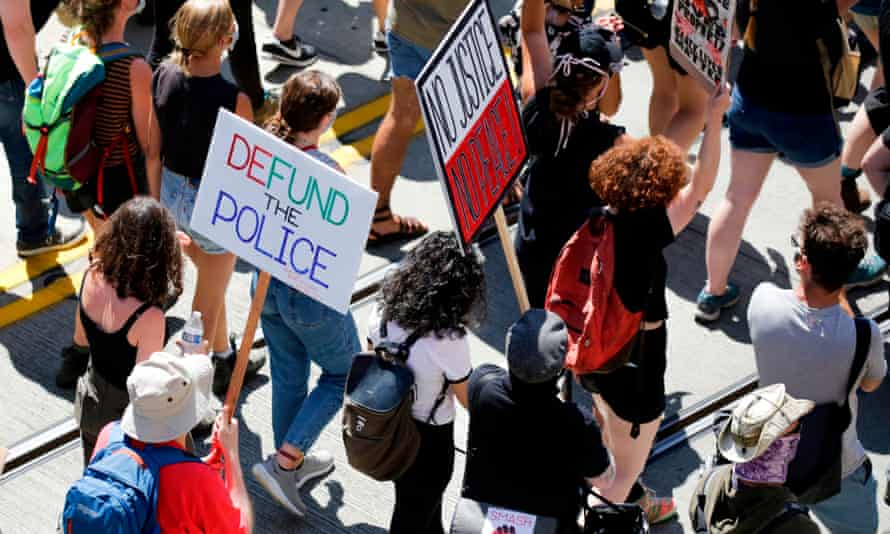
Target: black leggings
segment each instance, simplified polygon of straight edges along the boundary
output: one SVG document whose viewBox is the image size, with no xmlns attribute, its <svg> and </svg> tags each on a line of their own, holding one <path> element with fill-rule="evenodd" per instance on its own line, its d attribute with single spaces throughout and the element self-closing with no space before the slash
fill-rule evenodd
<svg viewBox="0 0 890 534">
<path fill-rule="evenodd" d="M 252 14 L 252 0 L 229 0 L 239 29 L 239 38 L 234 49 L 229 56 L 232 73 L 240 89 L 248 95 L 254 108 L 258 108 L 263 104 L 264 92 L 260 77 L 259 65 L 257 56 Z M 155 21 L 153 38 L 147 62 L 155 69 L 173 50 L 170 23 L 179 8 L 184 4 L 186 0 L 157 0 L 153 3 Z"/>
<path fill-rule="evenodd" d="M 454 460 L 453 423 L 436 426 L 415 421 L 421 436 L 420 450 L 414 463 L 403 476 L 395 481 L 396 500 L 389 530 L 390 534 L 444 534 L 442 522 L 442 503 L 444 492 L 452 476 Z"/>
</svg>

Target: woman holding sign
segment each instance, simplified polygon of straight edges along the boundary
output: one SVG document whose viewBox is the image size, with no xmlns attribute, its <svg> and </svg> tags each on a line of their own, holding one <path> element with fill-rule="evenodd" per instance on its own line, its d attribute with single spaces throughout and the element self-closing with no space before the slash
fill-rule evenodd
<svg viewBox="0 0 890 534">
<path fill-rule="evenodd" d="M 192 238 L 185 250 L 197 269 L 198 275 L 192 309 L 202 312 L 205 339 L 210 341 L 215 363 L 214 392 L 221 395 L 226 389 L 234 360 L 227 335 L 225 293 L 236 262 L 236 256 L 191 228 L 190 221 L 219 110 L 226 109 L 250 121 L 253 117 L 249 98 L 233 84 L 223 78 L 220 72 L 223 53 L 233 48 L 238 36 L 238 28 L 227 0 L 189 0 L 179 10 L 174 18 L 173 29 L 176 49 L 170 60 L 159 66 L 152 80 L 154 110 L 151 128 L 153 146 L 160 146 L 163 168 L 160 184 L 156 178 L 150 182 L 151 194 L 173 212 L 178 228 Z M 256 359 L 248 368 L 248 373 L 255 373 L 264 362 Z"/>
<path fill-rule="evenodd" d="M 522 114 L 531 157 L 525 195 L 521 202 L 519 226 L 515 244 L 531 307 L 543 308 L 550 274 L 561 248 L 588 216 L 591 209 L 601 203 L 588 184 L 587 175 L 591 162 L 618 142 L 625 134 L 624 128 L 603 122 L 596 109 L 621 65 L 622 55 L 618 41 L 610 38 L 611 32 L 590 25 L 564 37 L 555 59 L 549 48 L 545 26 L 545 1 L 535 0 L 523 3 L 521 19 L 523 56 L 522 93 L 529 96 Z"/>
</svg>

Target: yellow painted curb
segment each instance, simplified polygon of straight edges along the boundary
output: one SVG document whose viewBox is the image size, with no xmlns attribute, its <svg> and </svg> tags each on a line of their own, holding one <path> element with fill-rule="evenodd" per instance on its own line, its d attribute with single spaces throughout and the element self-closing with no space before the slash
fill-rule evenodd
<svg viewBox="0 0 890 534">
<path fill-rule="evenodd" d="M 367 159 L 370 155 L 375 135 L 371 135 L 348 145 L 344 145 L 331 152 L 330 156 L 342 167 L 348 171 L 348 168 L 361 159 Z M 425 130 L 423 119 L 420 119 L 416 125 L 412 134 L 415 135 Z"/>
<path fill-rule="evenodd" d="M 326 132 L 321 136 L 319 144 L 322 145 L 335 142 L 337 138 L 366 125 L 383 116 L 386 112 L 390 104 L 391 96 L 388 92 L 387 94 L 360 106 L 343 114 L 336 119 L 331 129 Z"/>
<path fill-rule="evenodd" d="M 58 303 L 78 292 L 85 272 L 81 271 L 54 281 L 46 287 L 32 293 L 32 295 L 13 302 L 0 308 L 0 328 L 4 327 L 30 316 L 48 307 Z"/>
<path fill-rule="evenodd" d="M 13 288 L 39 276 L 53 268 L 64 265 L 85 256 L 94 243 L 92 233 L 88 232 L 87 237 L 81 244 L 67 249 L 44 254 L 21 260 L 14 265 L 0 272 L 0 292 L 6 292 Z"/>
</svg>

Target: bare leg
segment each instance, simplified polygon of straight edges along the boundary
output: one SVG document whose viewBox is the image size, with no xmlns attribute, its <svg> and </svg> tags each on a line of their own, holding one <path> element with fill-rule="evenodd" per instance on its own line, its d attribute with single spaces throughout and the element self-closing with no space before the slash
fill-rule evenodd
<svg viewBox="0 0 890 534">
<path fill-rule="evenodd" d="M 814 205 L 819 202 L 830 202 L 839 207 L 843 207 L 840 192 L 841 186 L 838 177 L 840 174 L 840 159 L 836 158 L 829 163 L 821 167 L 815 168 L 808 168 L 796 167 L 796 169 L 805 182 L 811 194 Z"/>
<path fill-rule="evenodd" d="M 871 126 L 864 106 L 860 106 L 855 115 L 851 123 L 843 146 L 841 160 L 843 165 L 851 169 L 857 169 L 861 168 L 862 159 L 868 149 L 877 137 Z"/>
<path fill-rule="evenodd" d="M 745 223 L 751 209 L 761 190 L 764 180 L 775 157 L 775 154 L 765 154 L 733 149 L 731 153 L 731 178 L 725 197 L 718 208 L 709 226 L 706 247 L 706 263 L 708 276 L 706 291 L 712 295 L 724 295 L 730 271 L 737 255 Z M 833 180 L 839 185 L 837 174 Z"/>
<path fill-rule="evenodd" d="M 653 86 L 649 104 L 649 123 L 650 135 L 656 135 L 663 134 L 673 118 L 679 107 L 678 89 L 676 85 L 675 73 L 669 65 L 667 56 L 663 47 L 658 47 L 652 50 L 642 49 L 645 59 L 649 65 L 653 80 Z"/>
<path fill-rule="evenodd" d="M 211 348 L 212 352 L 223 353 L 229 349 L 226 308 L 225 302 L 223 299 L 223 303 L 219 310 L 217 317 L 215 332 L 213 339 L 208 338 L 211 343 Z"/>
<path fill-rule="evenodd" d="M 226 349 L 228 345 L 224 311 L 226 290 L 236 262 L 236 256 L 230 253 L 220 254 L 207 254 L 192 242 L 185 250 L 194 263 L 198 272 L 196 287 L 191 309 L 202 312 L 204 331 L 204 338 L 211 341 L 213 350 L 222 351 Z M 223 339 L 223 343 L 218 342 Z"/>
<path fill-rule="evenodd" d="M 379 31 L 385 31 L 385 22 L 387 17 L 388 5 L 388 0 L 373 0 L 373 6 L 377 20 L 377 26 Z"/>
<path fill-rule="evenodd" d="M 879 33 L 877 29 L 869 26 L 864 27 L 860 26 L 860 28 L 863 32 L 871 45 L 873 46 L 880 56 L 879 39 Z M 884 85 L 884 74 L 882 68 L 882 63 L 879 58 L 876 66 L 876 70 L 872 81 L 870 85 L 870 90 L 872 91 Z"/>
<path fill-rule="evenodd" d="M 625 502 L 634 484 L 642 473 L 661 421 L 660 417 L 650 422 L 640 425 L 640 435 L 635 439 L 630 436 L 632 423 L 621 418 L 613 412 L 610 406 L 598 395 L 593 395 L 597 411 L 602 422 L 603 439 L 606 445 L 613 455 L 615 460 L 616 476 L 614 482 L 609 488 L 601 490 L 603 496 L 613 502 Z"/>
<path fill-rule="evenodd" d="M 274 36 L 278 39 L 284 41 L 291 39 L 294 33 L 295 20 L 302 4 L 303 0 L 279 0 L 276 14 L 276 18 L 273 27 Z"/>
<path fill-rule="evenodd" d="M 675 142 L 684 152 L 688 152 L 692 144 L 704 128 L 708 99 L 708 94 L 698 81 L 691 76 L 683 76 L 678 73 L 672 72 L 676 79 L 676 83 L 679 106 L 663 132 L 665 136 Z"/>
<path fill-rule="evenodd" d="M 392 96 L 389 108 L 380 125 L 373 141 L 371 163 L 371 188 L 378 192 L 377 209 L 384 208 L 390 205 L 391 192 L 397 175 L 400 171 L 413 135 L 414 128 L 420 117 L 420 110 L 413 81 L 404 77 L 398 77 L 392 80 Z M 399 221 L 396 217 L 376 223 L 372 226 L 373 230 L 381 234 L 386 234 L 399 230 Z M 401 218 L 402 222 L 412 227 L 427 228 L 415 219 Z"/>
<path fill-rule="evenodd" d="M 83 214 L 92 231 L 93 231 L 94 237 L 98 237 L 100 232 L 104 225 L 105 221 L 97 216 L 92 210 L 93 209 L 89 209 L 82 213 Z"/>
</svg>

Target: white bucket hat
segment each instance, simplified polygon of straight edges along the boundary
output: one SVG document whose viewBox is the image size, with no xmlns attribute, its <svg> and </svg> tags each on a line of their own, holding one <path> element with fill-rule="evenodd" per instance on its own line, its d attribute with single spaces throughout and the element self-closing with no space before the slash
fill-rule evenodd
<svg viewBox="0 0 890 534">
<path fill-rule="evenodd" d="M 177 356 L 164 352 L 156 352 L 148 359 L 135 366 L 127 381 L 130 402 L 125 411 L 120 424 L 124 433 L 138 440 L 148 443 L 161 443 L 175 439 L 191 430 L 207 413 L 212 379 L 212 365 L 209 357 L 202 355 Z"/>
<path fill-rule="evenodd" d="M 742 463 L 750 461 L 764 452 L 776 439 L 780 437 L 797 421 L 812 410 L 815 405 L 812 401 L 795 399 L 786 393 L 784 384 L 780 383 L 761 388 L 743 397 L 734 409 L 730 420 L 726 423 L 719 436 L 718 447 L 723 456 L 735 463 Z"/>
</svg>

